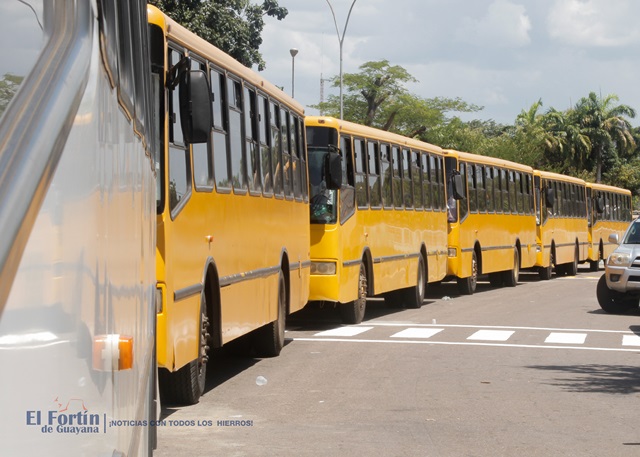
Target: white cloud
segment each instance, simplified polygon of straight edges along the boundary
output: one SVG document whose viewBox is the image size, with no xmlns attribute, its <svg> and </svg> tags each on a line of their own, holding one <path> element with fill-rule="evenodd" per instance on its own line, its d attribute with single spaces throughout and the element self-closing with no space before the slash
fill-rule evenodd
<svg viewBox="0 0 640 457">
<path fill-rule="evenodd" d="M 547 20 L 549 34 L 554 39 L 565 44 L 590 47 L 611 47 L 628 45 L 640 42 L 640 33 L 637 26 L 639 8 L 637 0 L 555 0 L 549 12 Z"/>
<path fill-rule="evenodd" d="M 486 15 L 480 18 L 464 17 L 456 31 L 455 36 L 460 41 L 481 46 L 490 46 L 504 48 L 521 47 L 529 44 L 531 40 L 529 34 L 531 27 L 531 23 L 524 6 L 513 3 L 508 0 L 495 0 L 489 5 Z"/>
</svg>

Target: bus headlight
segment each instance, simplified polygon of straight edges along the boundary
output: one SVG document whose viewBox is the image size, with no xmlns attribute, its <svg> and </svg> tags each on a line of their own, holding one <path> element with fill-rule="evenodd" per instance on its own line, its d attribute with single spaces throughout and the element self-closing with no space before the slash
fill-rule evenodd
<svg viewBox="0 0 640 457">
<path fill-rule="evenodd" d="M 617 266 L 626 267 L 630 265 L 631 259 L 629 253 L 619 253 L 615 252 L 610 255 L 608 260 L 608 264 L 612 266 Z"/>
<path fill-rule="evenodd" d="M 313 275 L 335 275 L 337 270 L 336 263 L 334 262 L 311 262 L 311 269 L 310 273 Z"/>
</svg>

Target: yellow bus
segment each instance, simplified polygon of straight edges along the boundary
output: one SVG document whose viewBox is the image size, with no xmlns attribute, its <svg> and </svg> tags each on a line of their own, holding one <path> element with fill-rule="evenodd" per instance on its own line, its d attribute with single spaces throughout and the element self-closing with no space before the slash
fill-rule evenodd
<svg viewBox="0 0 640 457">
<path fill-rule="evenodd" d="M 124 2 L 77 0 L 72 2 L 44 1 L 1 2 L 0 27 L 10 38 L 2 64 L 0 113 L 0 353 L 1 455 L 151 456 L 156 428 L 150 425 L 156 419 L 155 316 L 156 279 L 155 268 L 155 175 L 152 154 L 157 146 L 151 102 L 152 84 L 148 56 L 146 1 L 134 0 Z M 109 426 L 121 422 L 137 424 L 133 426 Z"/>
<path fill-rule="evenodd" d="M 157 359 L 163 399 L 183 403 L 195 403 L 203 392 L 209 347 L 218 347 L 247 334 L 258 356 L 276 356 L 284 345 L 285 316 L 302 308 L 308 301 L 310 275 L 308 181 L 304 135 L 304 109 L 285 93 L 223 52 L 191 33 L 151 5 L 149 11 L 152 68 L 160 82 L 155 102 L 161 114 L 158 118 L 162 147 L 156 159 L 158 178 L 157 201 L 157 271 L 159 303 L 157 318 Z"/>
<path fill-rule="evenodd" d="M 534 266 L 536 255 L 536 232 L 533 181 L 533 169 L 527 166 L 500 159 L 447 149 L 445 163 L 448 188 L 447 200 L 450 210 L 448 233 L 448 276 L 456 277 L 459 290 L 462 294 L 474 294 L 479 274 L 488 274 L 490 283 L 495 286 L 505 285 L 513 287 L 517 284 L 520 270 Z"/>
<path fill-rule="evenodd" d="M 380 130 L 328 117 L 306 117 L 305 122 L 307 130 L 310 186 L 311 258 L 312 262 L 310 300 L 314 302 L 327 302 L 339 307 L 343 322 L 356 325 L 364 319 L 367 296 L 382 295 L 390 306 L 402 304 L 416 308 L 421 306 L 427 283 L 443 280 L 446 273 L 446 214 L 443 152 L 439 147 Z"/>
<path fill-rule="evenodd" d="M 606 260 L 613 251 L 617 245 L 608 241 L 610 234 L 617 233 L 620 240 L 632 219 L 632 210 L 631 191 L 616 187 L 593 183 L 587 183 L 587 208 L 588 230 L 588 259 L 591 271 L 598 271 L 600 260 Z"/>
<path fill-rule="evenodd" d="M 557 275 L 563 275 L 576 276 L 578 264 L 587 261 L 588 253 L 587 194 L 585 182 L 581 179 L 550 172 L 535 170 L 535 189 L 538 212 L 537 229 L 537 237 L 538 251 L 536 265 L 541 279 L 550 279 L 554 268 Z"/>
</svg>

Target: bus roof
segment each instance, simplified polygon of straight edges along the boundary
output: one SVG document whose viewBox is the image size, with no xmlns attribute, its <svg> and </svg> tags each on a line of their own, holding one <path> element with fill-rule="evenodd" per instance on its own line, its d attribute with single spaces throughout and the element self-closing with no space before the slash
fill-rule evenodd
<svg viewBox="0 0 640 457">
<path fill-rule="evenodd" d="M 310 126 L 319 126 L 335 128 L 342 133 L 358 136 L 359 135 L 368 138 L 372 138 L 377 140 L 428 151 L 443 154 L 443 150 L 438 146 L 394 133 L 331 117 L 325 116 L 307 116 L 305 119 L 305 125 Z"/>
<path fill-rule="evenodd" d="M 472 162 L 481 164 L 497 166 L 510 169 L 522 171 L 532 172 L 533 168 L 529 166 L 510 161 L 503 159 L 481 155 L 449 149 L 445 149 L 445 153 L 449 156 Z"/>
<path fill-rule="evenodd" d="M 280 89 L 249 68 L 243 65 L 232 57 L 179 24 L 153 5 L 147 5 L 149 23 L 154 24 L 162 28 L 167 36 L 176 43 L 190 50 L 196 51 L 199 56 L 206 59 L 215 65 L 228 70 L 233 74 L 241 78 L 251 84 L 258 90 L 265 92 L 282 103 L 294 109 L 300 114 L 304 114 L 304 106 Z"/>
<path fill-rule="evenodd" d="M 623 194 L 627 195 L 631 195 L 631 191 L 626 189 L 599 183 L 593 183 L 587 182 L 587 187 L 589 187 L 595 190 L 598 190 L 611 192 Z"/>
<path fill-rule="evenodd" d="M 574 177 L 552 172 L 545 171 L 539 170 L 535 170 L 535 174 L 540 176 L 546 179 L 552 179 L 558 181 L 569 182 L 582 185 L 584 185 L 587 183 L 585 181 L 579 178 Z"/>
</svg>

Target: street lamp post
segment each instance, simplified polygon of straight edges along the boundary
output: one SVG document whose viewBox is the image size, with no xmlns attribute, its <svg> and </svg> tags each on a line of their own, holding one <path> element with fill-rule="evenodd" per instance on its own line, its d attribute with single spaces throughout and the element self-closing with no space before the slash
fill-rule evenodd
<svg viewBox="0 0 640 457">
<path fill-rule="evenodd" d="M 298 53 L 298 49 L 296 48 L 292 48 L 291 47 L 290 52 L 292 59 L 292 97 L 295 97 L 294 86 L 295 88 L 295 78 L 294 80 L 295 74 L 295 57 Z"/>
<path fill-rule="evenodd" d="M 335 26 L 339 41 L 340 59 L 340 119 L 343 119 L 343 52 L 342 54 L 344 38 L 346 33 L 347 27 L 352 10 L 356 0 L 353 0 L 346 20 L 342 36 L 340 34 L 337 23 L 334 10 L 329 0 L 326 0 L 331 10 Z"/>
</svg>

